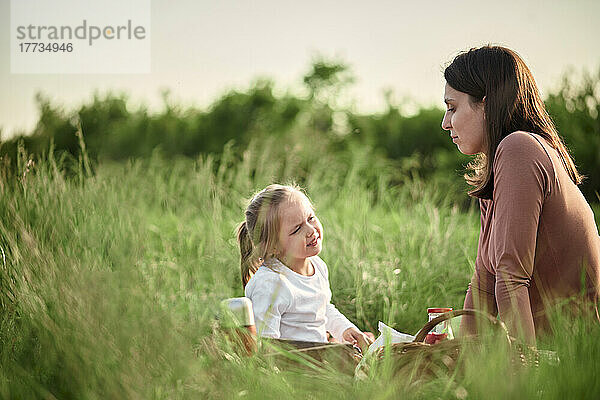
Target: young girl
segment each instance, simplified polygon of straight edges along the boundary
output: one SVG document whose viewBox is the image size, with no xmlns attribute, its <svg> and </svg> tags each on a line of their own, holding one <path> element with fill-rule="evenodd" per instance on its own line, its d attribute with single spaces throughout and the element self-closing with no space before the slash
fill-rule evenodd
<svg viewBox="0 0 600 400">
<path fill-rule="evenodd" d="M 245 213 L 246 218 L 237 228 L 237 237 L 241 255 L 241 274 L 246 296 L 252 301 L 255 319 L 259 335 L 266 337 L 315 342 L 327 342 L 327 331 L 337 341 L 354 343 L 363 347 L 372 341 L 331 304 L 331 294 L 326 263 L 318 256 L 322 249 L 323 229 L 308 198 L 295 186 L 270 185 L 253 197 Z"/>
</svg>

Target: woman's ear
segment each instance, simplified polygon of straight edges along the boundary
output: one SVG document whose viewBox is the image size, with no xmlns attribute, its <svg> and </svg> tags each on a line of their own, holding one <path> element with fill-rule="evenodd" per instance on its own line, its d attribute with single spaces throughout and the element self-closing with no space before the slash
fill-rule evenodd
<svg viewBox="0 0 600 400">
<path fill-rule="evenodd" d="M 484 96 L 482 99 L 481 103 L 483 108 L 483 118 L 485 121 L 486 117 L 485 110 L 485 105 L 487 97 L 488 96 Z"/>
</svg>

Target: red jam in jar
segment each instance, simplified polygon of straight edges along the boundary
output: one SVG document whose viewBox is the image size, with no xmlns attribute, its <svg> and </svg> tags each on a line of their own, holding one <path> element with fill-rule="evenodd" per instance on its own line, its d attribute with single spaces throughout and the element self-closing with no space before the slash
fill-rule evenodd
<svg viewBox="0 0 600 400">
<path fill-rule="evenodd" d="M 449 319 L 442 322 L 437 325 L 426 335 L 425 342 L 429 344 L 434 344 L 440 341 L 447 339 L 452 339 L 454 338 Z M 428 308 L 427 311 L 428 313 L 429 321 L 445 313 L 454 310 L 451 308 Z"/>
</svg>

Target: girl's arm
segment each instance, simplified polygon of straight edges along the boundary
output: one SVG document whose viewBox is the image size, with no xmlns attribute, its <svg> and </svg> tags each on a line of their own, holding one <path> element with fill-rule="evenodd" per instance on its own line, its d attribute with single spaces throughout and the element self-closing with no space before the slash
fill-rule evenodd
<svg viewBox="0 0 600 400">
<path fill-rule="evenodd" d="M 355 325 L 346 318 L 332 303 L 328 303 L 326 307 L 326 316 L 327 318 L 326 329 L 336 340 L 341 341 L 343 340 L 343 332 L 350 328 L 354 328 L 358 330 Z"/>
<path fill-rule="evenodd" d="M 343 333 L 350 328 L 355 328 L 359 332 L 355 325 L 350 322 L 330 301 L 326 306 L 326 330 L 338 341 L 343 341 Z M 322 288 L 328 292 L 328 297 L 331 298 L 331 291 L 329 283 L 329 279 L 328 268 L 324 261 L 317 256 L 313 258 L 313 265 L 324 275 L 326 286 Z"/>
<path fill-rule="evenodd" d="M 367 336 L 362 332 L 351 322 L 329 301 L 326 306 L 326 329 L 337 341 L 344 342 L 357 343 L 361 348 L 365 347 L 372 342 L 371 338 Z M 318 257 L 314 257 L 315 267 L 319 269 L 325 278 L 326 285 L 323 289 L 327 291 L 329 299 L 331 296 L 331 291 L 329 286 L 328 271 L 327 265 Z"/>
<path fill-rule="evenodd" d="M 256 326 L 258 335 L 263 337 L 280 338 L 281 334 L 280 329 L 281 318 L 291 304 L 291 295 L 289 291 L 276 273 L 270 273 L 261 276 L 253 282 L 248 284 L 245 291 L 246 295 L 252 302 Z"/>
</svg>

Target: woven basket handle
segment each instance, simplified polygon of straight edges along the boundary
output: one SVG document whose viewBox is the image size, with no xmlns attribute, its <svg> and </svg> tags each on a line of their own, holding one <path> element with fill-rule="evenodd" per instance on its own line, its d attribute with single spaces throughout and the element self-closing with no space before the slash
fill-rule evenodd
<svg viewBox="0 0 600 400">
<path fill-rule="evenodd" d="M 466 315 L 475 316 L 488 321 L 491 325 L 500 330 L 505 334 L 508 342 L 512 343 L 505 324 L 489 314 L 477 310 L 467 309 L 461 309 L 447 312 L 433 319 L 424 325 L 418 333 L 417 333 L 413 342 L 423 342 L 427 334 L 439 323 L 461 315 Z"/>
</svg>

